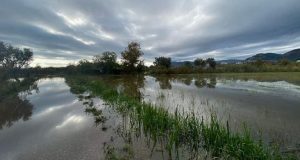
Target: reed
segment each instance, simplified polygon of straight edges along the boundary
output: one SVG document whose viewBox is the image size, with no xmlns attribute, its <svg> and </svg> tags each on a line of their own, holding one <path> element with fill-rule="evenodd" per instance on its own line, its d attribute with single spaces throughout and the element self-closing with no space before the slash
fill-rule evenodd
<svg viewBox="0 0 300 160">
<path fill-rule="evenodd" d="M 191 152 L 196 153 L 205 150 L 211 154 L 212 158 L 235 159 L 259 159 L 263 160 L 274 159 L 296 159 L 296 156 L 281 153 L 276 147 L 269 146 L 263 143 L 261 139 L 256 140 L 251 136 L 250 131 L 245 125 L 243 132 L 236 133 L 230 130 L 228 122 L 224 124 L 219 120 L 215 114 L 211 115 L 209 120 L 199 119 L 194 113 L 186 115 L 176 110 L 175 113 L 170 113 L 161 107 L 155 106 L 149 103 L 144 102 L 121 93 L 105 84 L 101 81 L 95 81 L 86 81 L 82 86 L 82 80 L 80 85 L 76 85 L 77 89 L 90 91 L 93 95 L 98 96 L 119 112 L 130 117 L 130 123 L 132 128 L 135 128 L 135 131 L 143 131 L 145 135 L 151 138 L 154 142 L 161 141 L 165 142 L 165 147 L 170 153 L 175 150 L 176 151 L 182 147 L 188 148 Z"/>
</svg>

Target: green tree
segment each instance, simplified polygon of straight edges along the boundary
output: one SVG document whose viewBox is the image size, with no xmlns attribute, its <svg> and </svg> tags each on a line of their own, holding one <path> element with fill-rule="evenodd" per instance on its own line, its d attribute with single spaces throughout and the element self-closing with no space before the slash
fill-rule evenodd
<svg viewBox="0 0 300 160">
<path fill-rule="evenodd" d="M 285 66 L 290 64 L 291 62 L 287 59 L 282 59 L 277 62 L 281 65 L 284 65 Z"/>
<path fill-rule="evenodd" d="M 97 68 L 101 73 L 106 73 L 104 74 L 111 73 L 116 73 L 118 69 L 117 56 L 118 55 L 114 52 L 106 51 L 107 52 L 104 52 L 100 55 L 98 55 L 94 56 L 93 61 L 95 64 Z"/>
<path fill-rule="evenodd" d="M 216 62 L 214 58 L 208 58 L 207 60 L 206 58 L 206 63 L 208 63 L 211 68 L 215 69 L 216 65 Z"/>
<path fill-rule="evenodd" d="M 94 73 L 96 72 L 96 68 L 94 64 L 85 59 L 81 60 L 80 59 L 78 66 L 81 73 Z"/>
<path fill-rule="evenodd" d="M 263 66 L 265 62 L 263 60 L 259 59 L 254 62 L 253 63 L 255 66 L 259 67 Z"/>
<path fill-rule="evenodd" d="M 192 62 L 188 61 L 184 61 L 184 66 L 190 68 L 192 68 L 193 67 Z"/>
<path fill-rule="evenodd" d="M 205 67 L 206 63 L 206 61 L 200 58 L 198 58 L 194 60 L 194 65 L 198 67 Z"/>
<path fill-rule="evenodd" d="M 139 63 L 137 65 L 136 70 L 138 73 L 142 73 L 143 72 L 146 70 L 146 66 L 144 65 L 144 61 L 139 61 Z"/>
<path fill-rule="evenodd" d="M 22 50 L 16 47 L 14 47 L 11 45 L 5 44 L 4 42 L 0 42 L 0 67 L 10 70 L 11 69 L 20 69 L 28 66 L 31 61 L 32 61 L 33 57 L 33 53 L 30 49 L 26 48 L 25 48 Z"/>
<path fill-rule="evenodd" d="M 139 65 L 143 65 L 143 61 L 141 60 L 140 59 L 143 54 L 143 52 L 141 50 L 140 44 L 137 42 L 131 42 L 127 45 L 129 46 L 121 53 L 122 57 L 123 65 L 125 71 L 128 72 L 137 72 L 137 68 L 138 64 L 140 69 L 142 67 Z"/>
<path fill-rule="evenodd" d="M 171 58 L 169 57 L 155 57 L 154 65 L 158 67 L 162 67 L 169 68 L 171 67 Z"/>
</svg>

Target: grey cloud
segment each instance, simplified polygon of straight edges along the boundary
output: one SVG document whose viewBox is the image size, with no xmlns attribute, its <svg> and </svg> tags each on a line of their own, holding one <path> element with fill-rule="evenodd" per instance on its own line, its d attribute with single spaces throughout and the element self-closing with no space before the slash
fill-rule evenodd
<svg viewBox="0 0 300 160">
<path fill-rule="evenodd" d="M 51 64 L 55 64 L 55 59 L 60 58 L 71 62 L 100 53 L 106 50 L 110 50 L 120 53 L 130 41 L 135 40 L 140 42 L 145 53 L 145 60 L 152 61 L 155 56 L 170 56 L 175 60 L 191 60 L 197 57 L 213 56 L 218 59 L 237 58 L 243 58 L 264 51 L 277 52 L 282 53 L 291 49 L 300 47 L 300 6 L 298 0 L 287 0 L 283 1 L 277 0 L 255 0 L 251 1 L 241 0 L 224 1 L 220 0 L 182 0 L 168 0 L 164 1 L 156 0 L 151 1 L 129 0 L 113 0 L 109 1 L 93 0 L 86 1 L 78 0 L 51 1 L 45 0 L 2 0 L 0 7 L 0 40 L 16 45 L 32 47 L 37 57 L 50 58 Z"/>
</svg>

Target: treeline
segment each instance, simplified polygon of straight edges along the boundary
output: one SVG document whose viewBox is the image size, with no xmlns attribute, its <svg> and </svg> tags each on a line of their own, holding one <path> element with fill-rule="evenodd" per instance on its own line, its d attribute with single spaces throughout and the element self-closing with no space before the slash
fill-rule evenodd
<svg viewBox="0 0 300 160">
<path fill-rule="evenodd" d="M 117 54 L 114 52 L 110 51 L 106 51 L 99 55 L 94 56 L 91 62 L 85 59 L 79 61 L 78 65 L 69 65 L 66 67 L 66 71 L 73 73 L 74 71 L 74 73 L 78 72 L 88 74 L 120 74 L 122 73 L 127 74 L 142 73 L 144 72 L 146 68 L 142 59 L 142 57 L 144 54 L 141 50 L 140 44 L 137 42 L 131 42 L 124 51 L 121 52 L 121 63 L 117 63 Z"/>
<path fill-rule="evenodd" d="M 143 60 L 141 60 L 144 54 L 141 50 L 140 44 L 137 42 L 131 42 L 125 50 L 121 54 L 121 63 L 117 63 L 117 55 L 115 52 L 107 51 L 93 57 L 92 61 L 84 60 L 79 61 L 78 65 L 69 65 L 64 69 L 69 73 L 73 73 L 96 74 L 132 74 L 148 73 L 153 74 L 166 73 L 164 74 L 173 73 L 181 73 L 194 72 L 193 68 L 203 69 L 208 70 L 213 70 L 216 68 L 217 64 L 214 58 L 209 58 L 205 60 L 200 58 L 196 59 L 193 63 L 186 61 L 183 66 L 179 67 L 172 67 L 172 61 L 170 57 L 155 57 L 155 61 L 154 61 L 152 66 L 149 67 L 145 66 Z"/>
<path fill-rule="evenodd" d="M 185 62 L 182 66 L 176 67 L 168 67 L 165 65 L 154 65 L 149 68 L 149 73 L 154 74 L 181 74 L 204 73 L 237 73 L 258 72 L 300 72 L 300 63 L 290 61 L 286 60 L 282 60 L 277 62 L 272 62 L 257 60 L 258 61 L 239 63 L 241 64 L 219 64 L 215 62 L 212 58 L 208 58 L 207 60 L 197 59 L 193 62 Z"/>
<path fill-rule="evenodd" d="M 155 57 L 155 60 L 150 67 L 145 66 L 142 57 L 144 55 L 138 42 L 130 42 L 123 52 L 121 52 L 120 62 L 118 62 L 117 53 L 110 51 L 106 51 L 101 54 L 94 56 L 92 60 L 85 60 L 87 59 L 80 60 L 78 64 L 69 65 L 65 67 L 54 67 L 42 68 L 38 66 L 33 68 L 32 67 L 28 67 L 33 58 L 33 53 L 29 48 L 22 49 L 0 42 L 0 79 L 4 77 L 21 76 L 26 76 L 40 74 L 57 74 L 55 75 L 64 74 L 179 74 L 202 73 L 213 73 L 236 72 L 300 72 L 300 63 L 293 62 L 286 60 L 281 60 L 277 62 L 269 62 L 258 60 L 256 61 L 246 62 L 242 64 L 218 64 L 213 57 L 205 59 L 198 58 L 193 61 L 185 61 L 182 65 L 176 66 L 172 66 L 172 61 L 171 57 Z"/>
<path fill-rule="evenodd" d="M 177 66 L 172 66 L 172 59 L 169 57 L 156 57 L 154 62 L 152 63 L 155 65 L 150 66 L 148 70 L 149 73 L 152 74 L 182 74 L 199 72 L 200 70 L 203 71 L 212 71 L 216 69 L 217 64 L 214 58 L 210 58 L 204 59 L 198 58 L 193 61 L 194 62 L 188 61 L 183 62 L 183 65 Z"/>
<path fill-rule="evenodd" d="M 18 75 L 26 76 L 32 74 L 78 74 L 76 73 L 85 74 L 133 74 L 144 73 L 146 69 L 142 57 L 144 54 L 141 50 L 140 44 L 137 42 L 130 42 L 125 50 L 121 52 L 121 60 L 120 64 L 117 60 L 117 55 L 115 52 L 107 51 L 99 55 L 94 56 L 91 61 L 84 59 L 79 61 L 78 65 L 69 65 L 65 67 L 54 67 L 42 68 L 39 66 L 33 68 L 27 66 L 32 60 L 33 52 L 29 49 L 24 49 L 22 50 L 16 47 L 0 42 L 0 77 L 9 77 L 13 76 Z"/>
</svg>

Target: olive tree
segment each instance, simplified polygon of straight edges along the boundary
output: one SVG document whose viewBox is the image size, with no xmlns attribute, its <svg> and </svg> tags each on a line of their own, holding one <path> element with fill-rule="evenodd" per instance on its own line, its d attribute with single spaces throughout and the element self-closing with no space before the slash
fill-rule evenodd
<svg viewBox="0 0 300 160">
<path fill-rule="evenodd" d="M 117 54 L 114 52 L 107 51 L 105 52 L 104 52 L 100 55 L 98 55 L 94 56 L 93 60 L 94 64 L 96 64 L 98 70 L 102 73 L 112 73 L 116 72 L 116 71 L 118 67 L 117 58 Z"/>
<path fill-rule="evenodd" d="M 33 57 L 33 53 L 30 49 L 26 48 L 25 47 L 22 51 L 20 48 L 14 47 L 12 45 L 8 45 L 3 42 L 0 42 L 0 66 L 5 69 L 20 69 L 28 66 L 31 61 L 32 61 Z"/>
<path fill-rule="evenodd" d="M 214 58 L 208 58 L 207 60 L 206 58 L 206 63 L 208 63 L 211 68 L 215 69 L 217 64 Z"/>
<path fill-rule="evenodd" d="M 130 42 L 125 50 L 126 51 L 121 52 L 122 59 L 123 65 L 124 68 L 126 72 L 133 72 L 138 71 L 137 68 L 141 68 L 140 64 L 141 65 L 143 65 L 143 61 L 141 60 L 140 59 L 143 54 L 144 54 L 141 50 L 140 44 L 137 42 Z"/>
<path fill-rule="evenodd" d="M 155 57 L 154 65 L 158 67 L 162 67 L 169 68 L 171 67 L 171 58 L 169 57 Z"/>
<path fill-rule="evenodd" d="M 198 58 L 194 60 L 194 65 L 198 67 L 205 67 L 206 63 L 206 61 L 200 58 Z"/>
</svg>

